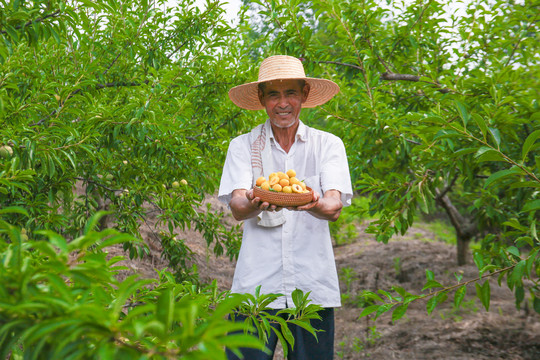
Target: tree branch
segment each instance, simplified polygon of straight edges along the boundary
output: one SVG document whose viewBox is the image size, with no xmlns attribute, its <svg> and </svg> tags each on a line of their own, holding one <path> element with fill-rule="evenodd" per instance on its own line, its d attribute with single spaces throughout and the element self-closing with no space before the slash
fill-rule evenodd
<svg viewBox="0 0 540 360">
<path fill-rule="evenodd" d="M 511 53 L 507 61 L 504 66 L 504 67 L 508 66 L 512 59 L 516 51 L 523 39 L 524 38 L 521 38 L 517 41 L 516 41 Z M 528 32 L 530 28 L 534 25 L 538 16 L 538 13 L 534 18 L 529 24 L 526 30 Z"/>
<path fill-rule="evenodd" d="M 433 0 L 430 0 L 422 9 L 420 14 L 414 23 L 409 27 L 407 35 L 409 34 L 411 29 L 421 20 L 425 11 L 430 5 L 432 1 Z M 398 39 L 394 45 L 388 56 L 390 58 L 400 42 L 406 37 L 404 36 Z"/>
<path fill-rule="evenodd" d="M 362 67 L 361 67 L 357 65 L 346 63 L 334 61 L 318 61 L 315 63 L 319 63 L 332 64 L 344 66 L 354 68 L 361 71 L 363 70 Z"/>
<path fill-rule="evenodd" d="M 434 85 L 434 86 L 438 87 L 437 91 L 444 93 L 448 93 L 453 91 L 447 88 L 442 88 L 440 84 L 436 82 L 424 81 L 426 80 L 420 80 L 421 76 L 417 75 L 405 74 L 399 74 L 391 72 L 386 72 L 381 75 L 381 79 L 391 81 L 404 81 L 419 82 L 423 82 Z"/>
<path fill-rule="evenodd" d="M 143 85 L 141 83 L 131 82 L 111 82 L 113 83 L 97 84 L 96 89 L 100 89 L 114 87 L 122 87 L 139 86 Z M 34 127 L 43 124 L 46 120 L 54 115 L 59 111 L 56 109 L 49 114 L 39 120 L 39 121 L 29 125 L 30 127 Z M 67 97 L 61 104 L 60 108 L 62 108 L 67 100 L 78 94 L 84 90 L 79 88 L 74 91 L 70 94 Z M 142 83 L 148 84 L 150 80 L 146 80 Z"/>
<path fill-rule="evenodd" d="M 19 30 L 28 26 L 34 23 L 38 23 L 41 22 L 46 19 L 52 17 L 58 17 L 61 12 L 61 10 L 58 10 L 53 13 L 47 15 L 43 17 L 28 21 L 28 22 L 23 25 L 18 25 L 14 27 L 16 28 L 14 29 Z M 1 31 L 0 32 L 1 34 L 5 34 L 8 32 L 4 30 L 3 30 Z"/>
<path fill-rule="evenodd" d="M 436 197 L 437 203 L 443 207 L 447 213 L 449 217 L 451 222 L 454 227 L 459 238 L 463 240 L 468 240 L 473 237 L 477 229 L 476 224 L 463 217 L 447 195 L 441 196 L 438 189 L 435 189 L 437 195 Z"/>
<path fill-rule="evenodd" d="M 121 189 L 112 189 L 96 181 L 89 179 L 81 177 L 75 177 L 76 180 L 80 180 L 85 182 L 94 184 L 95 185 L 103 188 L 111 192 L 118 192 L 123 190 Z"/>
</svg>

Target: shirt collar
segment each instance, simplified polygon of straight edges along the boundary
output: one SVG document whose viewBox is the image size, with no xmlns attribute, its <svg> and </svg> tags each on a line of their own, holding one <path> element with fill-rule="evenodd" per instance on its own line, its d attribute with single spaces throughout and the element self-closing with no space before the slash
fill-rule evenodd
<svg viewBox="0 0 540 360">
<path fill-rule="evenodd" d="M 300 120 L 299 119 L 299 124 L 295 138 L 304 142 L 307 141 L 307 133 L 306 129 L 307 129 L 306 125 Z M 270 134 L 270 139 L 275 140 L 271 126 L 271 124 L 270 119 L 267 119 L 264 125 L 266 129 L 267 134 Z"/>
</svg>

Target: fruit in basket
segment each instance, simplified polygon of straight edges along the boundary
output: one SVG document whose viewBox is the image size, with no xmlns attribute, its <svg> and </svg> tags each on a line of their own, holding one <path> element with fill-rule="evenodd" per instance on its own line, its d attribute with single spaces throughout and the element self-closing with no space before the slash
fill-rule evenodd
<svg viewBox="0 0 540 360">
<path fill-rule="evenodd" d="M 263 182 L 264 183 L 266 180 L 266 178 L 262 176 L 260 177 L 256 180 L 256 186 L 261 186 Z"/>
<path fill-rule="evenodd" d="M 306 193 L 310 192 L 304 182 L 299 180 L 296 176 L 296 171 L 290 168 L 286 173 L 280 171 L 278 172 L 274 172 L 269 175 L 268 179 L 262 176 L 257 179 L 255 185 L 260 188 L 264 190 L 268 190 L 276 192 L 280 192 L 288 194 L 297 194 Z"/>
<path fill-rule="evenodd" d="M 283 172 L 277 172 L 277 176 L 281 179 L 289 179 L 289 176 Z"/>
<path fill-rule="evenodd" d="M 293 184 L 292 187 L 292 191 L 295 193 L 303 193 L 304 190 L 300 184 Z"/>
<path fill-rule="evenodd" d="M 278 176 L 274 176 L 269 179 L 270 186 L 272 186 L 272 187 L 277 184 L 279 183 L 280 179 Z"/>
</svg>

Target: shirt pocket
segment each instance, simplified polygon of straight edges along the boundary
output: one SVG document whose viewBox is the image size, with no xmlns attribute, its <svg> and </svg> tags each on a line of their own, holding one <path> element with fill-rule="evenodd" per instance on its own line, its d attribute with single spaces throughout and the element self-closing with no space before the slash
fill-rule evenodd
<svg viewBox="0 0 540 360">
<path fill-rule="evenodd" d="M 319 175 L 315 175 L 304 179 L 304 183 L 309 187 L 315 191 L 322 195 L 320 180 L 320 176 Z"/>
</svg>

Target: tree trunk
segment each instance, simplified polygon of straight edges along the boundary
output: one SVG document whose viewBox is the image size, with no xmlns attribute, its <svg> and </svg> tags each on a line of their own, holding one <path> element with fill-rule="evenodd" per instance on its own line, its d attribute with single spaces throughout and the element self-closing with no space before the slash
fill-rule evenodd
<svg viewBox="0 0 540 360">
<path fill-rule="evenodd" d="M 468 259 L 468 247 L 470 239 L 464 239 L 458 236 L 457 237 L 457 262 L 458 266 L 462 266 L 466 264 Z"/>
<path fill-rule="evenodd" d="M 459 213 L 458 209 L 453 204 L 446 194 L 446 192 L 442 193 L 436 189 L 437 196 L 436 199 L 437 203 L 443 207 L 450 219 L 450 220 L 456 231 L 457 253 L 457 263 L 459 267 L 466 264 L 468 256 L 468 246 L 469 242 L 477 232 L 477 228 L 476 224 L 467 219 Z"/>
</svg>

